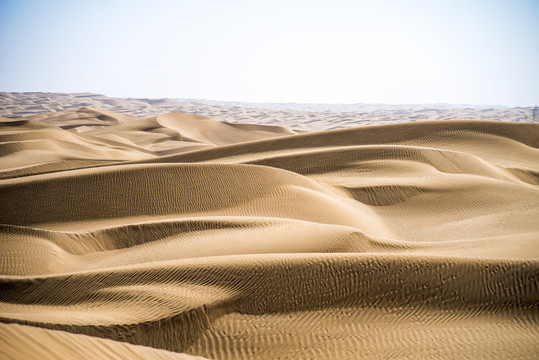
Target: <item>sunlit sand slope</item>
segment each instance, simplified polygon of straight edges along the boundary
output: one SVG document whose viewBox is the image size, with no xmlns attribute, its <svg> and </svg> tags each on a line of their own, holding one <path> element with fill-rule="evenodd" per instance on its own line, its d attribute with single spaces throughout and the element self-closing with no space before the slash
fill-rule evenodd
<svg viewBox="0 0 539 360">
<path fill-rule="evenodd" d="M 109 112 L 111 124 L 74 131 L 44 118 L 38 121 L 2 119 L 0 133 L 3 147 L 0 190 L 0 353 L 9 358 L 39 358 L 39 349 L 47 347 L 42 358 L 71 358 L 74 349 L 84 358 L 186 358 L 193 356 L 221 359 L 253 358 L 327 359 L 388 358 L 536 358 L 539 347 L 539 125 L 467 121 L 419 122 L 300 134 L 282 128 L 253 125 L 232 125 L 193 115 L 171 114 L 141 120 L 117 118 Z"/>
<path fill-rule="evenodd" d="M 0 349 L 2 359 L 14 359 L 39 360 L 65 358 L 76 360 L 83 359 L 91 360 L 96 359 L 129 359 L 192 360 L 203 360 L 204 358 L 145 347 L 129 345 L 125 343 L 81 335 L 76 335 L 65 332 L 47 330 L 34 327 L 0 323 L 0 337 L 3 345 Z"/>
<path fill-rule="evenodd" d="M 116 114 L 104 109 L 81 108 L 54 113 L 44 114 L 14 120 L 0 117 L 0 155 L 2 159 L 0 166 L 0 179 L 14 177 L 101 165 L 119 161 L 149 159 L 166 154 L 173 154 L 231 144 L 297 134 L 283 127 L 251 124 L 232 124 L 224 123 L 200 116 L 176 113 L 167 114 L 145 119 L 137 119 L 124 115 Z"/>
</svg>

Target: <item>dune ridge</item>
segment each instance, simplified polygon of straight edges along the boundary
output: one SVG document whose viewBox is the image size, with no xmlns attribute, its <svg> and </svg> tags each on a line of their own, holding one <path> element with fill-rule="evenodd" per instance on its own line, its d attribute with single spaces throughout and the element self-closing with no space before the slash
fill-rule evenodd
<svg viewBox="0 0 539 360">
<path fill-rule="evenodd" d="M 350 358 L 535 358 L 539 349 L 539 225 L 539 124 L 477 121 L 425 121 L 305 133 L 276 126 L 223 123 L 207 117 L 176 113 L 136 119 L 92 107 L 18 119 L 0 119 L 0 353 L 6 358 L 34 357 L 43 346 L 49 358 L 69 358 L 77 348 L 84 359 L 93 353 L 112 358 Z"/>
</svg>

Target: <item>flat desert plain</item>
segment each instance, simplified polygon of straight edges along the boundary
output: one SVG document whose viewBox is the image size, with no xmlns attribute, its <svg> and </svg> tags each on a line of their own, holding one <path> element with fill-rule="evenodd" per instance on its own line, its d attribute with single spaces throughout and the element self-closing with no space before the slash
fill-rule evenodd
<svg viewBox="0 0 539 360">
<path fill-rule="evenodd" d="M 537 359 L 539 351 L 539 123 L 467 120 L 389 121 L 373 117 L 367 125 L 360 121 L 366 114 L 304 113 L 298 110 L 272 118 L 267 110 L 192 104 L 221 111 L 218 118 L 182 112 L 148 114 L 163 104 L 173 108 L 174 101 L 129 103 L 131 113 L 110 110 L 128 104 L 111 98 L 108 108 L 97 108 L 91 95 L 79 95 L 89 103 L 73 109 L 50 94 L 2 94 L 0 128 L 0 357 L 4 359 L 429 359 Z M 353 126 L 335 129 L 339 116 L 347 116 Z"/>
</svg>

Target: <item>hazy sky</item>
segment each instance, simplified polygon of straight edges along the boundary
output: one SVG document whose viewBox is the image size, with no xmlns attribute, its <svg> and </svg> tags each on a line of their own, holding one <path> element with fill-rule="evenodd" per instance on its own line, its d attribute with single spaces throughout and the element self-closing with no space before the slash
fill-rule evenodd
<svg viewBox="0 0 539 360">
<path fill-rule="evenodd" d="M 116 97 L 171 97 L 268 102 L 379 103 L 430 103 L 439 102 L 525 106 L 539 103 L 539 0 L 355 1 L 298 1 L 290 0 L 255 1 L 200 0 L 184 1 L 113 1 L 0 0 L 0 91 L 96 92 Z"/>
</svg>

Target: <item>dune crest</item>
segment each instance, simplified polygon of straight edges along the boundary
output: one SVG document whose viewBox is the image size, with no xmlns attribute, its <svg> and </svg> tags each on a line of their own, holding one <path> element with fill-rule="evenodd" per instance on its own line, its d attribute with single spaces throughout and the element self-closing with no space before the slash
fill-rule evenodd
<svg viewBox="0 0 539 360">
<path fill-rule="evenodd" d="M 539 124 L 477 121 L 431 121 L 371 126 L 307 133 L 267 125 L 223 123 L 204 116 L 174 113 L 139 119 L 96 108 L 83 108 L 16 119 L 0 118 L 0 355 L 5 358 L 70 358 L 76 348 L 82 357 L 187 359 L 192 358 L 321 358 L 509 358 L 532 359 L 537 355 L 539 294 Z"/>
</svg>

